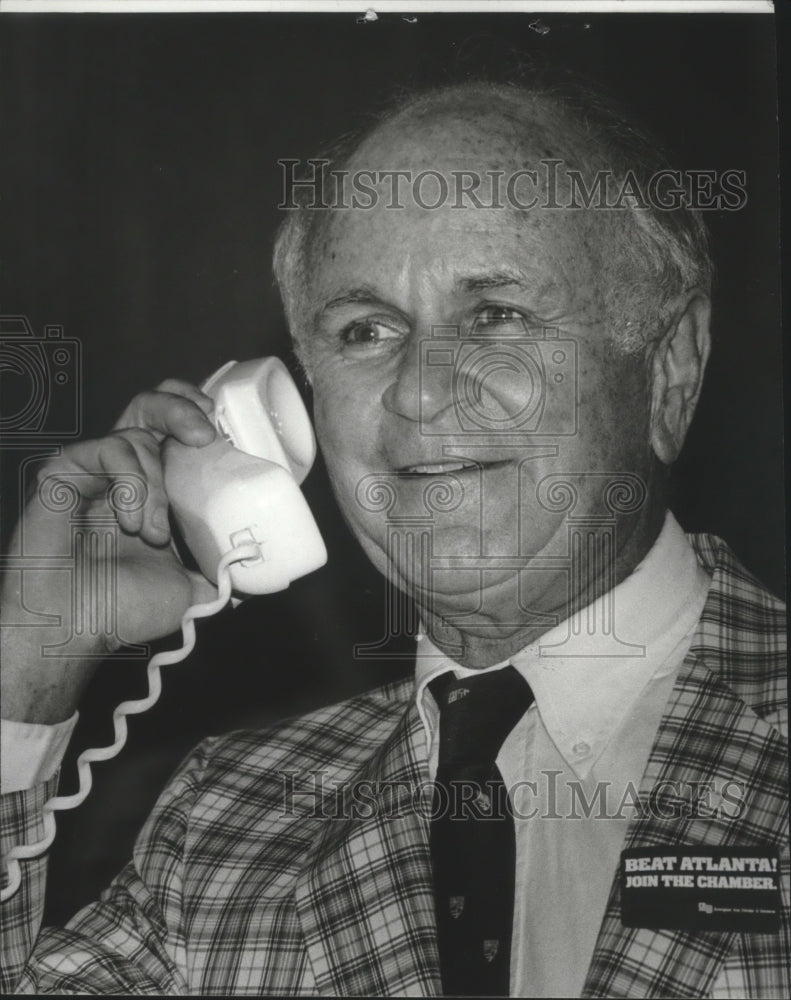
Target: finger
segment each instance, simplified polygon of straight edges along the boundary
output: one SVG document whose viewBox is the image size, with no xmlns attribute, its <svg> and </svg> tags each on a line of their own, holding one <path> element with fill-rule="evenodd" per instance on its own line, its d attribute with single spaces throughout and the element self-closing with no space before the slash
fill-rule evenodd
<svg viewBox="0 0 791 1000">
<path fill-rule="evenodd" d="M 209 415 L 214 410 L 214 400 L 209 396 L 191 383 L 183 380 L 172 378 L 168 378 L 161 383 L 156 387 L 157 391 L 183 396 L 195 403 L 205 414 Z"/>
<path fill-rule="evenodd" d="M 186 445 L 203 446 L 213 441 L 216 433 L 213 425 L 197 402 L 177 394 L 155 390 L 142 393 L 135 397 L 115 425 L 115 430 L 122 430 L 135 427 L 149 431 L 160 441 L 169 435 Z"/>
<path fill-rule="evenodd" d="M 133 443 L 125 435 L 111 435 L 101 440 L 98 455 L 99 461 L 110 482 L 108 498 L 122 529 L 130 534 L 141 534 L 144 523 L 145 510 L 150 498 L 151 487 L 146 470 Z"/>
<path fill-rule="evenodd" d="M 46 508 L 53 509 L 53 499 L 62 496 L 67 501 L 67 496 L 61 491 L 63 486 L 76 494 L 76 505 L 79 506 L 80 500 L 92 500 L 105 496 L 109 483 L 108 478 L 100 467 L 97 457 L 98 442 L 94 440 L 73 443 L 66 447 L 61 455 L 47 461 L 38 471 L 35 477 L 35 491 L 28 497 L 32 501 L 34 493 Z"/>
<path fill-rule="evenodd" d="M 159 441 L 150 433 L 140 429 L 128 429 L 117 433 L 130 442 L 135 450 L 147 484 L 147 495 L 143 508 L 143 514 L 140 534 L 143 539 L 153 545 L 160 546 L 165 545 L 170 539 L 170 527 L 168 513 L 169 503 L 165 488 Z"/>
<path fill-rule="evenodd" d="M 145 473 L 130 442 L 121 437 L 111 437 L 102 439 L 76 442 L 65 449 L 63 454 L 45 466 L 37 477 L 38 496 L 46 508 L 53 509 L 52 500 L 58 497 L 59 485 L 74 494 L 75 509 L 81 502 L 106 498 L 124 532 L 137 535 L 142 524 L 144 504 L 147 498 L 148 488 Z"/>
<path fill-rule="evenodd" d="M 131 443 L 121 436 L 112 436 L 95 441 L 79 442 L 69 447 L 68 455 L 48 468 L 39 488 L 40 495 L 51 492 L 53 482 L 62 482 L 88 501 L 106 496 L 122 530 L 130 534 L 139 533 L 143 520 L 143 510 L 148 494 L 148 486 L 145 472 Z"/>
</svg>

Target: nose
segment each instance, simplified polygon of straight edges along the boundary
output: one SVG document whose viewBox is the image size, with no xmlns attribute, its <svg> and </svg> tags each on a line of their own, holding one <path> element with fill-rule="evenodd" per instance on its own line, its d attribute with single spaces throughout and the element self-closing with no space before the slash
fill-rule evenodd
<svg viewBox="0 0 791 1000">
<path fill-rule="evenodd" d="M 453 407 L 452 388 L 453 360 L 434 356 L 430 340 L 414 336 L 410 341 L 409 347 L 402 355 L 395 379 L 383 392 L 382 401 L 386 410 L 415 423 L 426 424 L 437 422 Z"/>
</svg>

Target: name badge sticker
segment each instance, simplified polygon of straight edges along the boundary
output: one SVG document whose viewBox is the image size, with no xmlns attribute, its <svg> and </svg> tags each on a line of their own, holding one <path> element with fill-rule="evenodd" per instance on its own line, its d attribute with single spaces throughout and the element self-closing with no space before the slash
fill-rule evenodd
<svg viewBox="0 0 791 1000">
<path fill-rule="evenodd" d="M 780 901 L 778 852 L 757 848 L 716 849 L 705 847 L 655 847 L 633 848 L 621 852 L 620 876 L 622 925 L 628 927 L 696 931 L 771 933 L 779 931 Z"/>
</svg>

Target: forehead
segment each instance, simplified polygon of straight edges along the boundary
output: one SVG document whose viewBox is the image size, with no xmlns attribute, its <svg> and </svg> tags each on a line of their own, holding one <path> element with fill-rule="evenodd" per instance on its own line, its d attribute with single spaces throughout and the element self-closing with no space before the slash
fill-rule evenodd
<svg viewBox="0 0 791 1000">
<path fill-rule="evenodd" d="M 396 120 L 367 139 L 346 165 L 344 206 L 321 214 L 313 242 L 312 274 L 324 293 L 349 283 L 387 275 L 389 281 L 427 281 L 455 283 L 460 276 L 518 269 L 537 283 L 562 285 L 572 273 L 581 278 L 590 272 L 598 252 L 598 241 L 586 213 L 541 207 L 519 210 L 505 196 L 508 179 L 554 154 L 544 128 L 520 131 L 514 122 L 497 117 L 488 122 L 475 115 L 462 118 L 454 116 L 427 121 Z M 360 183 L 371 193 L 353 201 Z M 544 174 L 540 170 L 532 192 L 540 192 Z M 475 198 L 466 195 L 474 184 Z"/>
<path fill-rule="evenodd" d="M 508 277 L 540 294 L 564 298 L 570 291 L 572 274 L 591 270 L 578 241 L 555 225 L 527 227 L 510 213 L 471 208 L 458 211 L 412 212 L 347 213 L 332 219 L 316 249 L 319 262 L 314 271 L 315 293 L 325 299 L 359 285 L 373 287 L 386 295 L 407 298 L 429 291 L 460 295 L 484 290 L 489 282 L 502 285 Z"/>
</svg>

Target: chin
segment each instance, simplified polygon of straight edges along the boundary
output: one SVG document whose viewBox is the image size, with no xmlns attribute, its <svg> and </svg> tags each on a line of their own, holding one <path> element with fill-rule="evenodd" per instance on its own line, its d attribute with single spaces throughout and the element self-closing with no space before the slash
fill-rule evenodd
<svg viewBox="0 0 791 1000">
<path fill-rule="evenodd" d="M 511 569 L 497 571 L 487 570 L 484 579 L 479 571 L 471 570 L 454 569 L 434 571 L 431 591 L 422 588 L 420 581 L 406 578 L 405 588 L 418 603 L 432 606 L 437 614 L 472 614 L 485 611 L 488 603 L 494 602 L 498 604 L 506 595 L 513 596 L 517 588 L 517 574 Z"/>
</svg>

